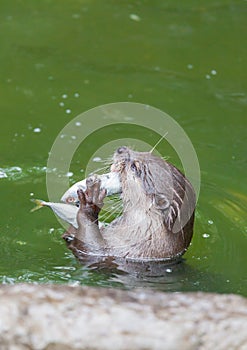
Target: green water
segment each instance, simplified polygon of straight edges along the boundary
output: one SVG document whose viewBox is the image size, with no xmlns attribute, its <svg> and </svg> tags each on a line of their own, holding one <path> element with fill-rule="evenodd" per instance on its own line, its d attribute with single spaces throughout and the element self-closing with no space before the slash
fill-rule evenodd
<svg viewBox="0 0 247 350">
<path fill-rule="evenodd" d="M 149 287 L 165 291 L 196 290 L 239 293 L 247 296 L 247 273 L 246 254 L 247 250 L 246 135 L 246 55 L 246 2 L 238 0 L 185 1 L 99 1 L 87 0 L 56 1 L 52 0 L 36 1 L 1 0 L 0 5 L 0 64 L 1 148 L 0 167 L 9 177 L 0 179 L 1 193 L 0 228 L 1 241 L 0 274 L 2 283 L 32 282 L 69 283 L 128 288 L 137 287 Z M 30 214 L 31 204 L 29 200 L 30 196 L 46 199 L 45 167 L 50 149 L 57 135 L 66 124 L 80 113 L 99 105 L 119 101 L 137 102 L 151 105 L 168 113 L 182 126 L 192 141 L 199 159 L 202 175 L 201 191 L 197 210 L 194 236 L 192 244 L 185 256 L 185 263 L 164 273 L 164 277 L 152 278 L 130 274 L 122 274 L 118 271 L 94 270 L 80 264 L 66 248 L 60 236 L 64 230 L 49 209 Z M 75 158 L 81 162 L 72 164 L 74 174 L 71 181 L 76 181 L 84 176 L 79 169 L 84 169 L 86 158 L 93 148 L 89 145 Z M 171 162 L 177 163 L 177 158 L 167 150 Z M 90 143 L 98 142 L 100 135 L 96 135 Z M 149 141 L 153 144 L 158 140 L 153 136 Z"/>
</svg>

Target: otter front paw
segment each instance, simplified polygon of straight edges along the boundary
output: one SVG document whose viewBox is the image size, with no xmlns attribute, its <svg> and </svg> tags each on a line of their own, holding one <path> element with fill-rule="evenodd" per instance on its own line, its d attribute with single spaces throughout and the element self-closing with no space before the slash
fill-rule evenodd
<svg viewBox="0 0 247 350">
<path fill-rule="evenodd" d="M 88 178 L 86 183 L 87 187 L 86 191 L 84 193 L 80 188 L 78 191 L 78 196 L 80 203 L 80 207 L 78 213 L 78 215 L 86 216 L 90 221 L 97 222 L 99 213 L 104 204 L 103 201 L 106 195 L 106 191 L 105 189 L 101 190 L 100 187 L 101 183 L 99 179 L 97 177 L 91 176 L 93 177 Z"/>
</svg>

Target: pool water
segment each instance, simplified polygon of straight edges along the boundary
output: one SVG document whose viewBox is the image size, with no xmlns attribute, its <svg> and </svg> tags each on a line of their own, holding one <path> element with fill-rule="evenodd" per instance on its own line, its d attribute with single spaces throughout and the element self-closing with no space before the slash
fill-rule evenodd
<svg viewBox="0 0 247 350">
<path fill-rule="evenodd" d="M 247 296 L 247 274 L 246 253 L 247 249 L 246 134 L 246 53 L 245 36 L 246 29 L 245 1 L 214 0 L 206 4 L 192 0 L 182 3 L 178 1 L 127 1 L 117 2 L 108 0 L 101 3 L 91 0 L 26 2 L 2 0 L 0 5 L 1 27 L 0 79 L 1 133 L 1 155 L 0 169 L 8 176 L 0 179 L 1 193 L 0 228 L 1 241 L 0 274 L 2 283 L 14 283 L 23 282 L 75 284 L 127 288 L 151 288 L 164 291 L 198 290 L 241 294 Z M 201 171 L 201 189 L 197 209 L 193 241 L 181 264 L 165 267 L 152 277 L 137 266 L 127 273 L 116 267 L 112 269 L 90 267 L 77 261 L 61 239 L 63 228 L 50 210 L 45 208 L 36 213 L 29 213 L 33 206 L 29 198 L 47 199 L 46 184 L 46 166 L 49 152 L 56 137 L 66 124 L 82 112 L 100 105 L 119 101 L 136 102 L 153 106 L 168 113 L 181 125 L 191 139 L 199 159 Z M 71 168 L 71 183 L 84 178 L 87 159 L 94 152 L 92 144 L 98 144 L 105 136 L 97 133 L 83 149 L 79 148 Z M 159 150 L 165 153 L 174 164 L 179 166 L 178 160 L 172 149 L 163 149 L 160 143 Z M 157 141 L 157 134 L 146 137 L 153 146 Z M 115 130 L 109 136 L 115 137 Z"/>
</svg>

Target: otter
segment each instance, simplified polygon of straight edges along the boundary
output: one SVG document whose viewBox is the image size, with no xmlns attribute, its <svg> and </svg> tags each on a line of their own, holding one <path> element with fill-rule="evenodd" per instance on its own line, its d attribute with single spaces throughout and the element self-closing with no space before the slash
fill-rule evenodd
<svg viewBox="0 0 247 350">
<path fill-rule="evenodd" d="M 99 228 L 98 218 L 106 193 L 106 189 L 100 189 L 100 181 L 94 176 L 87 179 L 87 187 L 85 191 L 78 190 L 80 205 L 77 216 L 78 229 L 71 227 L 63 236 L 74 255 L 80 259 L 84 257 L 103 257 L 122 258 L 135 261 L 170 261 L 181 257 L 187 249 L 192 239 L 193 231 L 195 200 L 195 193 L 192 186 L 186 177 L 173 165 L 149 152 L 136 152 L 125 146 L 121 146 L 114 152 L 111 170 L 119 173 L 122 189 L 123 214 L 106 227 Z"/>
</svg>

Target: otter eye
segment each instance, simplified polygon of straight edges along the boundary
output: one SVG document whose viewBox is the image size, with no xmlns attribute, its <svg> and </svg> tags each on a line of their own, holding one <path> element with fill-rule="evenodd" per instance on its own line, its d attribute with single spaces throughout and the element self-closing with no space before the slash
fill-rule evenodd
<svg viewBox="0 0 247 350">
<path fill-rule="evenodd" d="M 137 168 L 134 162 L 133 164 L 132 162 L 131 166 L 131 170 L 135 171 L 136 173 Z"/>
<path fill-rule="evenodd" d="M 141 172 L 138 162 L 137 164 L 133 163 L 132 163 L 130 167 L 132 171 L 137 175 L 135 176 L 141 176 Z"/>
<path fill-rule="evenodd" d="M 127 151 L 127 147 L 123 146 L 121 148 L 120 146 L 117 150 L 117 153 L 120 154 L 121 154 Z"/>
</svg>

